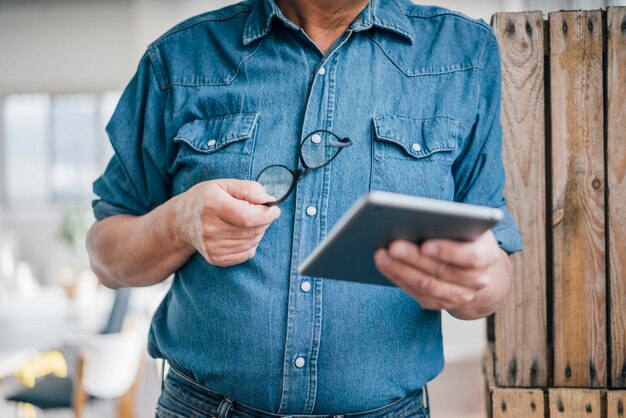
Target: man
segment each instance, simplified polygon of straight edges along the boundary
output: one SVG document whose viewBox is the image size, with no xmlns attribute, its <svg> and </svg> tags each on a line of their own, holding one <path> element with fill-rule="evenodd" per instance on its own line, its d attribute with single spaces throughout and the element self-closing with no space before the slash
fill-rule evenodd
<svg viewBox="0 0 626 418">
<path fill-rule="evenodd" d="M 149 354 L 166 359 L 171 366 L 156 416 L 269 416 L 286 415 L 429 416 L 422 388 L 443 369 L 440 315 L 441 308 L 462 319 L 481 318 L 493 312 L 508 290 L 511 272 L 508 254 L 522 249 L 521 239 L 504 202 L 499 115 L 500 77 L 498 46 L 488 25 L 442 8 L 417 6 L 406 0 L 252 0 L 190 19 L 171 30 L 148 48 L 107 129 L 116 152 L 103 176 L 94 183 L 96 222 L 89 233 L 88 246 L 94 271 L 107 287 L 142 286 L 158 283 L 174 272 L 172 287 L 153 318 L 149 339 Z M 507 216 L 499 225 L 470 244 L 435 239 L 420 246 L 399 241 L 373 255 L 380 271 L 400 287 L 374 286 L 298 275 L 297 268 L 354 201 L 370 190 L 383 190 L 503 208 Z M 294 191 L 279 205 L 263 205 L 273 199 L 255 179 L 266 167 L 277 164 L 297 170 L 302 141 L 320 142 L 318 130 L 326 130 L 353 143 L 338 156 L 298 180 Z"/>
</svg>

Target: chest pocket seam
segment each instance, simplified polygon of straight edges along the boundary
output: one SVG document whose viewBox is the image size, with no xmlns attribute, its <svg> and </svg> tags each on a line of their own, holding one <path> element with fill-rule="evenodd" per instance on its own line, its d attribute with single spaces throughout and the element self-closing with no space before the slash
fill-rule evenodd
<svg viewBox="0 0 626 418">
<path fill-rule="evenodd" d="M 222 116 L 208 119 L 198 119 L 183 125 L 178 131 L 173 142 L 184 142 L 196 151 L 207 154 L 211 154 L 223 149 L 228 145 L 234 142 L 250 139 L 253 135 L 256 124 L 258 113 L 250 114 L 238 114 Z"/>
<path fill-rule="evenodd" d="M 376 141 L 395 144 L 401 148 L 406 156 L 413 157 L 417 159 L 424 158 L 437 153 L 453 151 L 457 148 L 457 141 L 459 129 L 459 121 L 446 117 L 437 117 L 425 119 L 412 119 L 395 116 L 375 116 L 373 120 Z M 395 158 L 386 156 L 386 158 Z"/>
</svg>

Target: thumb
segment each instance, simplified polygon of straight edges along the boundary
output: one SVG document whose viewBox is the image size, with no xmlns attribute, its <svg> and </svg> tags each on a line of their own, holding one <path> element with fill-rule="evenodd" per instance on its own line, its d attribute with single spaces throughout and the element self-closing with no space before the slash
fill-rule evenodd
<svg viewBox="0 0 626 418">
<path fill-rule="evenodd" d="M 247 201 L 248 203 L 260 205 L 271 201 L 275 201 L 276 199 L 268 194 L 266 192 L 263 186 L 259 183 L 255 181 L 228 179 L 219 180 L 219 185 L 230 195 L 235 199 Z"/>
</svg>

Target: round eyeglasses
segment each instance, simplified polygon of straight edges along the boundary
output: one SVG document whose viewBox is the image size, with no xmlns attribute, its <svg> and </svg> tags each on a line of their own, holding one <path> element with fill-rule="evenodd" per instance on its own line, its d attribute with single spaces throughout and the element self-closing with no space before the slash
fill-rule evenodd
<svg viewBox="0 0 626 418">
<path fill-rule="evenodd" d="M 275 197 L 275 201 L 264 203 L 267 207 L 277 205 L 284 201 L 295 188 L 297 181 L 303 177 L 310 171 L 324 166 L 328 164 L 345 148 L 353 144 L 348 138 L 341 138 L 332 132 L 327 130 L 318 130 L 311 133 L 304 138 L 300 144 L 298 160 L 304 169 L 298 168 L 295 172 L 283 165 L 271 165 L 263 169 L 256 178 L 256 181 L 261 184 L 269 195 Z"/>
</svg>

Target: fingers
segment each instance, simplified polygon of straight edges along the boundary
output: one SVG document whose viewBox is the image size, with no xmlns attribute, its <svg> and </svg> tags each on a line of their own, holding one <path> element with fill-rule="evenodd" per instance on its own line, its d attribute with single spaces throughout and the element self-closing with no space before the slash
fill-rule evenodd
<svg viewBox="0 0 626 418">
<path fill-rule="evenodd" d="M 463 268 L 425 256 L 420 251 L 419 247 L 413 243 L 401 240 L 392 242 L 389 248 L 389 256 L 419 270 L 428 275 L 447 282 L 472 289 L 478 291 L 485 287 L 489 282 L 489 277 L 486 270 L 481 269 Z"/>
<path fill-rule="evenodd" d="M 219 204 L 217 213 L 221 220 L 235 226 L 247 228 L 259 227 L 268 225 L 280 216 L 281 210 L 276 206 L 269 207 L 261 204 L 252 204 L 245 200 L 240 200 L 226 193 Z M 269 195 L 263 199 L 259 199 L 265 202 L 269 200 Z"/>
<path fill-rule="evenodd" d="M 236 240 L 248 240 L 259 236 L 263 236 L 263 235 L 270 225 L 263 225 L 265 226 L 247 228 L 239 227 L 223 222 L 214 222 L 216 223 L 206 224 L 204 230 L 204 239 L 207 240 L 219 239 Z"/>
<path fill-rule="evenodd" d="M 229 267 L 235 265 L 240 264 L 254 257 L 256 252 L 257 247 L 255 246 L 251 248 L 237 253 L 217 254 L 209 255 L 205 256 L 205 257 L 209 263 L 215 266 L 222 267 Z"/>
<path fill-rule="evenodd" d="M 381 249 L 376 252 L 375 257 L 375 262 L 380 271 L 394 283 L 405 290 L 410 295 L 417 300 L 427 309 L 452 309 L 461 305 L 471 302 L 476 294 L 473 290 L 434 278 L 407 264 L 390 257 L 387 250 Z M 435 301 L 439 307 L 435 308 Z"/>
<path fill-rule="evenodd" d="M 268 194 L 260 183 L 253 181 L 230 179 L 223 179 L 216 182 L 230 195 L 236 199 L 246 201 L 252 204 L 259 205 L 271 201 L 275 201 L 276 199 Z"/>
<path fill-rule="evenodd" d="M 436 260 L 463 268 L 484 269 L 490 266 L 497 261 L 500 256 L 501 252 L 494 237 L 492 232 L 488 230 L 474 241 L 468 242 L 461 242 L 449 240 L 430 240 L 423 243 L 420 248 L 421 254 Z"/>
</svg>

